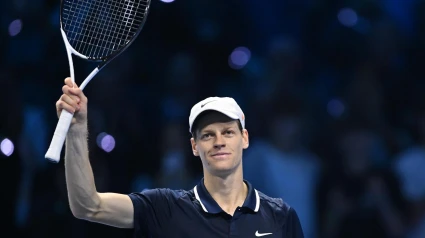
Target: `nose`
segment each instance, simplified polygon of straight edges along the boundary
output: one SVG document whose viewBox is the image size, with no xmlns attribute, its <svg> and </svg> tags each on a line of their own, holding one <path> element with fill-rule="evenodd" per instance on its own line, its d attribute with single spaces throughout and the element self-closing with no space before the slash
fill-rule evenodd
<svg viewBox="0 0 425 238">
<path fill-rule="evenodd" d="M 225 147 L 225 140 L 222 135 L 218 135 L 216 138 L 215 142 L 214 143 L 214 148 L 219 149 Z"/>
</svg>

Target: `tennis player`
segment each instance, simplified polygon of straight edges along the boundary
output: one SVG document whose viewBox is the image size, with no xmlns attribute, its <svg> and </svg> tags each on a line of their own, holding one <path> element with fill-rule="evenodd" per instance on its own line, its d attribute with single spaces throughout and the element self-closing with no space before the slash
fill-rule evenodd
<svg viewBox="0 0 425 238">
<path fill-rule="evenodd" d="M 67 187 L 71 211 L 77 218 L 121 228 L 134 228 L 135 237 L 173 238 L 177 237 L 186 238 L 255 237 L 304 238 L 303 232 L 296 211 L 280 198 L 271 198 L 257 190 L 247 181 L 243 179 L 242 158 L 243 150 L 249 147 L 248 132 L 245 128 L 245 118 L 241 109 L 234 99 L 217 97 L 208 98 L 194 105 L 189 115 L 189 129 L 193 136 L 190 140 L 193 154 L 202 160 L 204 178 L 190 191 L 161 188 L 147 190 L 130 194 L 102 193 L 97 192 L 89 159 L 87 139 L 88 134 L 87 123 L 87 98 L 82 91 L 67 78 L 63 90 L 63 94 L 55 105 L 58 115 L 64 109 L 75 114 L 66 139 L 65 162 Z"/>
</svg>

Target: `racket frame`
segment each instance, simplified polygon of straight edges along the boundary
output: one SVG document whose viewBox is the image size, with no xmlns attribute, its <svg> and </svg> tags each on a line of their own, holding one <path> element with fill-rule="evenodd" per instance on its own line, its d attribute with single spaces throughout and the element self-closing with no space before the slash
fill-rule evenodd
<svg viewBox="0 0 425 238">
<path fill-rule="evenodd" d="M 75 79 L 74 69 L 74 65 L 72 55 L 75 55 L 85 60 L 95 62 L 100 62 L 98 66 L 86 77 L 79 87 L 82 91 L 86 86 L 97 73 L 110 62 L 118 56 L 124 51 L 133 43 L 140 33 L 143 28 L 147 18 L 150 8 L 151 0 L 147 0 L 147 6 L 141 23 L 139 27 L 132 38 L 122 47 L 113 52 L 109 55 L 101 58 L 88 57 L 82 54 L 75 50 L 69 42 L 64 29 L 62 20 L 63 16 L 63 5 L 65 0 L 61 0 L 60 13 L 60 29 L 61 33 L 66 49 L 68 59 L 70 74 L 71 79 L 74 85 Z M 63 109 L 61 113 L 49 147 L 45 155 L 45 159 L 51 162 L 56 163 L 60 162 L 60 157 L 63 146 L 70 126 L 73 118 L 73 114 Z"/>
</svg>

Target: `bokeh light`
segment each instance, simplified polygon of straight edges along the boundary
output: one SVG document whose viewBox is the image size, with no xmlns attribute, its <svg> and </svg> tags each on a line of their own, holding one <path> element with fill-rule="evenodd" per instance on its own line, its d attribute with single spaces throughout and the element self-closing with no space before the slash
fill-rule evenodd
<svg viewBox="0 0 425 238">
<path fill-rule="evenodd" d="M 12 141 L 10 139 L 6 138 L 2 140 L 0 144 L 0 149 L 3 154 L 7 156 L 9 156 L 13 154 L 14 150 L 14 145 Z"/>
<path fill-rule="evenodd" d="M 9 25 L 8 31 L 9 29 L 9 35 L 13 37 L 14 36 L 18 35 L 21 32 L 22 28 L 22 21 L 19 19 L 15 19 L 17 20 L 12 21 Z"/>
<path fill-rule="evenodd" d="M 345 108 L 344 104 L 341 100 L 337 99 L 333 99 L 329 101 L 327 105 L 327 110 L 330 115 L 336 118 L 341 117 L 345 110 Z"/>
<path fill-rule="evenodd" d="M 174 2 L 174 0 L 160 0 L 165 3 L 169 3 Z"/>
<path fill-rule="evenodd" d="M 115 139 L 110 135 L 104 132 L 101 132 L 97 137 L 96 141 L 98 146 L 106 152 L 111 152 L 115 147 Z"/>
<path fill-rule="evenodd" d="M 338 13 L 338 19 L 341 24 L 347 27 L 352 27 L 356 25 L 358 21 L 358 17 L 356 12 L 353 9 L 349 8 L 342 8 Z"/>
<path fill-rule="evenodd" d="M 251 53 L 249 49 L 245 47 L 238 47 L 234 49 L 229 57 L 228 62 L 230 67 L 234 69 L 242 69 L 249 61 L 251 57 Z"/>
</svg>

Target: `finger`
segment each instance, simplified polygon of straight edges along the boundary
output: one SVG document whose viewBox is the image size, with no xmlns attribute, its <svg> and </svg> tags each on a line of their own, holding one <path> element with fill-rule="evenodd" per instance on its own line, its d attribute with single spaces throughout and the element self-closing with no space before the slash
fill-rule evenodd
<svg viewBox="0 0 425 238">
<path fill-rule="evenodd" d="M 67 77 L 64 81 L 65 85 L 66 85 L 72 88 L 76 88 L 79 86 L 70 78 L 72 77 Z"/>
<path fill-rule="evenodd" d="M 64 85 L 62 88 L 63 93 L 67 95 L 73 99 L 78 103 L 82 100 L 80 98 L 79 95 L 77 95 L 71 92 L 71 91 L 73 88 L 67 85 Z"/>
<path fill-rule="evenodd" d="M 66 77 L 64 81 L 65 85 L 68 85 L 70 87 L 74 86 L 73 85 L 72 79 L 69 77 L 67 77 L 67 79 Z"/>
<path fill-rule="evenodd" d="M 63 110 L 69 111 L 68 112 L 73 114 L 76 111 L 75 108 L 68 104 L 64 101 L 62 100 L 58 100 L 56 103 L 56 108 L 58 116 L 60 116 L 60 115 L 62 111 Z"/>
<path fill-rule="evenodd" d="M 56 102 L 56 108 L 58 116 L 58 118 L 61 114 L 62 110 L 65 110 L 72 114 L 75 113 L 75 109 L 69 105 L 64 102 L 59 100 L 59 101 Z"/>
<path fill-rule="evenodd" d="M 68 90 L 71 95 L 76 96 L 82 101 L 87 102 L 87 99 L 83 92 L 80 88 L 69 88 L 69 90 Z"/>
<path fill-rule="evenodd" d="M 60 99 L 62 101 L 66 103 L 64 104 L 67 104 L 77 110 L 81 107 L 78 104 L 78 102 L 68 95 L 67 94 L 63 94 Z"/>
</svg>

